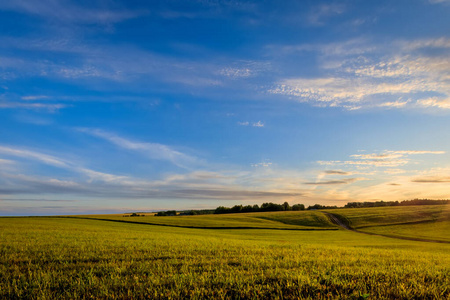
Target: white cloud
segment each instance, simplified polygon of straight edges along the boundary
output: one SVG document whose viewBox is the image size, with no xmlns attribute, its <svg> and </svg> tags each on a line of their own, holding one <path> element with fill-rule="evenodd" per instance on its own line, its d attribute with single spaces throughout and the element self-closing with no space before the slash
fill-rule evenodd
<svg viewBox="0 0 450 300">
<path fill-rule="evenodd" d="M 427 0 L 432 4 L 442 4 L 440 3 L 446 4 L 450 4 L 450 0 Z"/>
<path fill-rule="evenodd" d="M 83 173 L 87 175 L 90 179 L 89 182 L 96 181 L 109 182 L 107 183 L 114 182 L 119 182 L 128 179 L 128 177 L 126 176 L 119 176 L 111 174 L 96 171 L 84 168 L 79 168 L 78 170 Z"/>
<path fill-rule="evenodd" d="M 75 163 L 71 161 L 54 156 L 35 151 L 26 150 L 12 147 L 0 146 L 0 153 L 9 156 L 18 157 L 30 160 L 34 160 L 44 164 L 53 166 L 74 172 L 80 174 L 85 175 L 89 177 L 90 181 L 100 181 L 104 182 L 123 181 L 129 177 L 123 176 L 119 176 L 111 174 L 95 171 L 87 168 L 81 167 L 79 163 Z M 13 164 L 17 164 L 17 162 L 12 160 L 0 159 L 0 164 L 6 164 L 10 165 Z"/>
<path fill-rule="evenodd" d="M 11 160 L 4 159 L 0 159 L 0 165 L 7 165 L 14 164 L 15 162 Z M 1 152 L 1 147 L 0 150 Z"/>
<path fill-rule="evenodd" d="M 20 1 L 12 1 L 0 2 L 0 10 L 9 10 L 36 15 L 46 18 L 51 18 L 56 19 L 62 22 L 89 23 L 87 24 L 98 23 L 105 24 L 118 22 L 137 17 L 143 13 L 129 11 L 122 8 L 118 9 L 113 9 L 93 8 L 93 5 L 89 8 L 84 8 L 71 1 L 64 0 L 60 1 L 46 0 L 37 1 L 29 0 L 22 0 Z"/>
<path fill-rule="evenodd" d="M 252 126 L 255 127 L 264 127 L 264 123 L 260 121 L 252 123 Z"/>
<path fill-rule="evenodd" d="M 271 166 L 272 164 L 272 162 L 264 161 L 266 162 L 254 163 L 256 164 L 251 164 L 252 167 L 266 167 L 266 168 Z"/>
<path fill-rule="evenodd" d="M 319 185 L 317 186 L 324 185 L 331 185 L 350 184 L 356 182 L 356 181 L 367 180 L 366 178 L 345 178 L 347 179 L 332 180 L 322 181 L 310 182 L 306 182 L 303 184 L 312 185 Z"/>
<path fill-rule="evenodd" d="M 271 67 L 270 62 L 258 61 L 247 61 L 237 61 L 230 66 L 222 67 L 217 73 L 221 75 L 233 79 L 242 79 L 256 76 L 260 73 L 269 71 Z"/>
<path fill-rule="evenodd" d="M 336 15 L 342 14 L 345 10 L 345 6 L 341 4 L 320 4 L 322 5 L 318 5 L 311 10 L 307 16 L 307 20 L 310 25 L 319 26 L 325 25 L 325 21 L 329 18 Z"/>
<path fill-rule="evenodd" d="M 49 98 L 48 96 L 42 95 L 33 95 L 29 96 L 25 96 L 21 97 L 21 99 L 27 101 L 31 101 L 45 99 Z"/>
<path fill-rule="evenodd" d="M 141 152 L 144 155 L 152 159 L 169 161 L 170 162 L 177 166 L 185 168 L 199 161 L 198 159 L 192 156 L 188 155 L 176 150 L 169 146 L 157 143 L 149 143 L 135 142 L 105 131 L 97 129 L 79 128 L 78 131 L 89 134 L 93 136 L 101 138 L 121 148 L 137 151 Z"/>
<path fill-rule="evenodd" d="M 234 79 L 239 78 L 244 78 L 252 76 L 253 73 L 251 69 L 247 68 L 236 68 L 228 67 L 219 71 L 219 75 L 220 74 L 224 76 L 229 77 Z"/>
<path fill-rule="evenodd" d="M 399 101 L 391 102 L 384 102 L 378 105 L 381 107 L 384 107 L 399 108 L 403 107 L 408 104 L 409 100 L 403 101 L 397 100 Z"/>
<path fill-rule="evenodd" d="M 249 122 L 247 121 L 243 122 L 237 122 L 238 125 L 244 126 L 248 126 L 249 124 Z"/>
<path fill-rule="evenodd" d="M 59 167 L 67 167 L 69 166 L 68 162 L 65 161 L 56 157 L 38 152 L 20 149 L 9 147 L 4 146 L 0 146 L 0 153 L 7 155 L 24 158 L 37 160 L 47 164 Z"/>
<path fill-rule="evenodd" d="M 25 109 L 39 110 L 43 110 L 47 111 L 51 113 L 56 112 L 61 109 L 68 107 L 68 106 L 69 105 L 56 103 L 57 104 L 45 103 L 34 103 L 36 102 L 30 103 L 15 102 L 5 101 L 1 101 L 0 99 L 0 109 L 14 109 L 18 108 Z"/>
<path fill-rule="evenodd" d="M 426 107 L 435 107 L 443 109 L 450 109 L 450 98 L 442 99 L 441 99 L 437 97 L 432 97 L 430 98 L 418 100 L 418 104 L 421 106 Z"/>
<path fill-rule="evenodd" d="M 414 52 L 414 50 L 426 47 L 435 49 L 437 48 L 450 48 L 450 40 L 446 38 L 429 39 L 394 43 L 395 47 L 391 55 L 380 47 L 363 46 L 369 42 L 362 40 L 354 40 L 336 45 L 319 50 L 317 46 L 311 45 L 292 47 L 296 51 L 319 51 L 323 54 L 321 67 L 324 75 L 316 78 L 287 78 L 279 80 L 277 84 L 267 91 L 272 94 L 284 95 L 301 102 L 306 102 L 319 107 L 340 107 L 350 110 L 365 108 L 416 108 L 431 107 L 443 109 L 449 109 L 450 89 L 450 55 L 446 52 L 437 52 L 437 54 L 429 55 Z"/>
<path fill-rule="evenodd" d="M 405 165 L 411 162 L 409 156 L 414 155 L 422 155 L 427 154 L 438 155 L 445 154 L 445 151 L 435 151 L 413 150 L 406 150 L 398 151 L 386 150 L 379 153 L 361 154 L 355 154 L 349 156 L 354 160 L 340 161 L 317 161 L 318 164 L 330 166 L 337 165 L 369 166 L 378 167 L 386 167 L 393 168 Z"/>
<path fill-rule="evenodd" d="M 408 50 L 414 50 L 424 48 L 450 48 L 450 39 L 445 37 L 440 37 L 442 38 L 430 39 L 422 39 L 411 41 L 399 41 L 398 43 L 403 49 Z M 450 2 L 450 0 L 446 1 Z M 443 2 L 445 1 L 440 1 Z"/>
</svg>

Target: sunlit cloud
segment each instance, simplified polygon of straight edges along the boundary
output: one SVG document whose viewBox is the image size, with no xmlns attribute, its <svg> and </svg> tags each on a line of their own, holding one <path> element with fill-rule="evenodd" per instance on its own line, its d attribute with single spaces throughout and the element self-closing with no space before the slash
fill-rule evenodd
<svg viewBox="0 0 450 300">
<path fill-rule="evenodd" d="M 389 167 L 389 168 L 393 168 L 406 165 L 410 162 L 409 156 L 414 155 L 424 155 L 428 154 L 435 155 L 441 155 L 447 153 L 444 151 L 435 151 L 413 150 L 408 150 L 396 151 L 386 150 L 379 153 L 359 154 L 354 154 L 349 156 L 354 160 L 338 161 L 317 161 L 318 165 L 335 166 L 337 165 L 358 166 Z"/>
<path fill-rule="evenodd" d="M 444 99 L 436 97 L 430 97 L 432 98 L 423 99 L 419 100 L 418 103 L 420 106 L 427 107 L 435 107 L 445 109 L 450 109 L 450 98 Z"/>
<path fill-rule="evenodd" d="M 348 179 L 336 180 L 332 180 L 316 182 L 306 182 L 303 184 L 312 185 L 328 185 L 345 184 L 349 184 L 357 181 L 364 180 L 366 179 L 364 178 L 346 178 Z"/>
<path fill-rule="evenodd" d="M 328 175 L 350 175 L 353 173 L 344 171 L 338 170 L 326 170 L 324 173 Z"/>
<path fill-rule="evenodd" d="M 252 126 L 255 127 L 264 127 L 264 123 L 260 121 L 252 123 Z"/>
<path fill-rule="evenodd" d="M 399 169 L 388 169 L 384 170 L 384 173 L 389 174 L 401 174 L 406 172 L 405 170 Z"/>
<path fill-rule="evenodd" d="M 421 183 L 450 183 L 450 176 L 443 177 L 439 176 L 432 176 L 428 177 L 416 178 L 411 180 L 412 182 Z"/>
</svg>

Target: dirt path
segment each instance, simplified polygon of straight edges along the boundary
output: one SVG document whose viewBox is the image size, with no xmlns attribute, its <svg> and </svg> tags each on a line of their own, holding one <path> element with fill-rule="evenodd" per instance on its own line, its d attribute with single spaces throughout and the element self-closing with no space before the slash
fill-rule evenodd
<svg viewBox="0 0 450 300">
<path fill-rule="evenodd" d="M 357 230 L 352 229 L 352 228 L 345 224 L 335 215 L 327 212 L 323 212 L 331 221 L 333 223 L 347 230 L 355 231 Z"/>
<path fill-rule="evenodd" d="M 448 241 L 436 240 L 431 239 L 427 239 L 408 237 L 392 235 L 380 234 L 373 233 L 357 230 L 353 228 L 341 221 L 338 215 L 326 212 L 321 212 L 323 213 L 329 218 L 331 222 L 347 230 L 363 234 L 379 236 L 398 239 L 416 241 L 426 242 L 441 243 L 446 243 L 450 244 L 450 242 Z"/>
</svg>

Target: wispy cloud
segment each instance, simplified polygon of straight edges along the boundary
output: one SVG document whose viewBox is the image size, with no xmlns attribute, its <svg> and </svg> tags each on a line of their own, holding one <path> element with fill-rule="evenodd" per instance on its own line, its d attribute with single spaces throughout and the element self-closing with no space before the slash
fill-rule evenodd
<svg viewBox="0 0 450 300">
<path fill-rule="evenodd" d="M 15 147 L 0 146 L 0 154 L 12 157 L 18 157 L 27 160 L 33 160 L 46 165 L 49 165 L 67 170 L 75 173 L 87 176 L 91 182 L 94 181 L 110 182 L 124 180 L 128 178 L 124 176 L 118 176 L 111 174 L 104 173 L 96 171 L 80 166 L 80 164 L 66 159 L 36 151 L 28 150 Z M 0 159 L 0 165 L 2 162 L 9 165 L 18 163 L 14 160 L 5 159 Z M 60 182 L 57 179 L 48 181 L 50 183 Z M 22 178 L 28 178 L 27 176 L 23 177 L 21 174 Z"/>
<path fill-rule="evenodd" d="M 117 45 L 93 45 L 68 39 L 44 38 L 40 39 L 18 38 L 5 38 L 3 47 L 9 49 L 19 49 L 32 52 L 39 51 L 49 53 L 56 59 L 37 59 L 17 54 L 11 54 L 0 58 L 0 78 L 13 79 L 19 76 L 34 76 L 48 78 L 55 78 L 63 80 L 76 80 L 86 84 L 90 83 L 85 79 L 94 78 L 100 80 L 110 81 L 127 84 L 133 81 L 145 82 L 149 85 L 162 82 L 190 87 L 221 87 L 228 77 L 216 71 L 224 68 L 223 61 L 214 61 L 186 59 L 165 54 L 157 53 L 131 46 Z M 62 63 L 58 58 L 62 58 L 69 60 Z"/>
<path fill-rule="evenodd" d="M 263 161 L 263 162 L 252 164 L 250 165 L 253 167 L 270 167 L 272 164 L 272 162 L 268 161 Z"/>
<path fill-rule="evenodd" d="M 139 152 L 152 159 L 168 161 L 179 167 L 185 168 L 200 161 L 195 157 L 176 150 L 169 146 L 157 143 L 151 143 L 135 142 L 111 133 L 99 129 L 79 128 L 77 130 L 105 140 L 121 148 Z"/>
<path fill-rule="evenodd" d="M 427 108 L 428 107 L 434 107 L 444 109 L 450 109 L 450 98 L 444 98 L 433 97 L 429 98 L 418 100 L 418 103 L 419 105 Z"/>
<path fill-rule="evenodd" d="M 409 156 L 414 155 L 422 155 L 427 154 L 438 155 L 445 154 L 445 151 L 435 151 L 413 150 L 408 150 L 396 151 L 386 150 L 379 153 L 359 154 L 349 155 L 354 160 L 338 161 L 317 161 L 321 165 L 326 165 L 330 166 L 335 165 L 350 165 L 363 166 L 386 167 L 395 167 L 402 166 L 408 164 L 410 160 Z"/>
<path fill-rule="evenodd" d="M 50 97 L 43 95 L 31 95 L 29 96 L 24 96 L 20 98 L 23 100 L 28 101 L 32 101 L 46 99 Z"/>
<path fill-rule="evenodd" d="M 264 127 L 265 124 L 261 121 L 253 122 L 251 123 L 248 121 L 239 122 L 238 120 L 237 124 L 241 126 L 249 126 L 251 125 L 253 127 Z"/>
<path fill-rule="evenodd" d="M 428 3 L 435 4 L 450 4 L 450 0 L 427 0 L 430 2 Z"/>
<path fill-rule="evenodd" d="M 142 15 L 142 13 L 121 8 L 112 9 L 99 7 L 97 8 L 91 6 L 90 8 L 82 7 L 71 1 L 66 0 L 60 1 L 44 0 L 40 1 L 24 0 L 19 1 L 3 2 L 0 5 L 0 10 L 8 10 L 35 15 L 46 18 L 51 18 L 63 22 L 88 23 L 88 24 L 99 23 L 106 24 L 119 22 Z"/>
<path fill-rule="evenodd" d="M 4 159 L 0 159 L 0 165 L 5 165 L 14 164 L 15 162 L 11 160 Z"/>
<path fill-rule="evenodd" d="M 35 110 L 43 110 L 52 113 L 56 112 L 64 108 L 66 108 L 70 105 L 55 103 L 56 104 L 46 103 L 25 103 L 17 102 L 1 101 L 0 99 L 0 109 L 16 109 L 18 108 L 22 109 Z"/>
<path fill-rule="evenodd" d="M 237 61 L 230 66 L 222 67 L 218 72 L 219 74 L 228 78 L 235 79 L 243 79 L 256 76 L 262 72 L 266 72 L 272 68 L 270 62 L 258 61 Z"/>
<path fill-rule="evenodd" d="M 338 4 L 334 3 L 332 4 L 321 4 L 316 6 L 308 13 L 307 18 L 309 24 L 315 26 L 321 26 L 325 25 L 326 20 L 331 17 L 334 16 L 342 14 L 345 10 L 345 6 L 341 4 Z"/>
<path fill-rule="evenodd" d="M 46 164 L 47 164 L 59 167 L 67 167 L 69 166 L 68 162 L 54 156 L 49 155 L 34 151 L 27 150 L 14 148 L 15 147 L 0 146 L 0 153 L 10 156 L 19 157 L 27 159 L 32 159 L 40 161 Z"/>
<path fill-rule="evenodd" d="M 354 40 L 331 48 L 325 47 L 320 50 L 315 45 L 302 45 L 288 48 L 284 47 L 284 51 L 319 51 L 323 55 L 321 69 L 325 75 L 314 78 L 286 78 L 279 81 L 276 85 L 269 89 L 269 93 L 287 96 L 302 102 L 306 102 L 319 107 L 342 107 L 348 110 L 367 108 L 421 108 L 425 107 L 445 109 L 450 107 L 450 57 L 447 51 L 435 51 L 431 54 L 415 50 L 423 48 L 438 49 L 449 49 L 450 43 L 446 37 L 437 39 L 404 41 L 394 43 L 396 51 L 387 52 L 378 46 L 371 47 L 366 40 Z"/>
</svg>

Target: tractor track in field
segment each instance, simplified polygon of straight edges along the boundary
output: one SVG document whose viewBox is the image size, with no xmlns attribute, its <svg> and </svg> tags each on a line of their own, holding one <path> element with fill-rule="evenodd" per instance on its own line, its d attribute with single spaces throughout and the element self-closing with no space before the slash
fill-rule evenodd
<svg viewBox="0 0 450 300">
<path fill-rule="evenodd" d="M 346 230 L 368 235 L 380 236 L 385 237 L 398 239 L 416 241 L 426 242 L 441 243 L 445 243 L 450 244 L 450 242 L 448 241 L 429 239 L 418 238 L 401 236 L 394 235 L 390 235 L 374 233 L 362 231 L 353 228 L 348 224 L 347 224 L 341 220 L 341 218 L 339 215 L 327 212 L 321 212 L 323 213 L 329 218 L 331 222 L 337 225 Z"/>
</svg>

